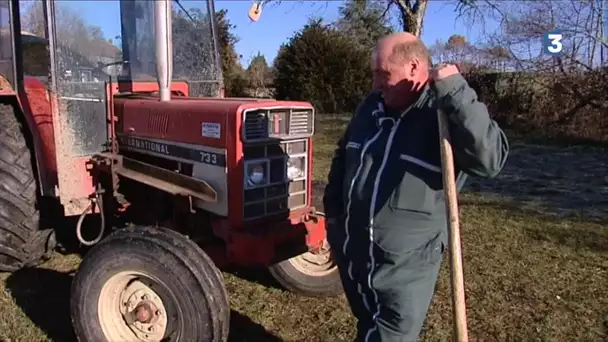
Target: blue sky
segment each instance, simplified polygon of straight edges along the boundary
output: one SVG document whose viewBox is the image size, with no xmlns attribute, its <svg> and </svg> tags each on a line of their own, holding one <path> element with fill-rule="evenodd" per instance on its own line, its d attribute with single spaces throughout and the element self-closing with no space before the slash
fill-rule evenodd
<svg viewBox="0 0 608 342">
<path fill-rule="evenodd" d="M 232 24 L 236 25 L 234 32 L 240 39 L 236 46 L 238 53 L 242 56 L 241 63 L 247 65 L 250 59 L 259 52 L 263 54 L 270 64 L 274 58 L 281 44 L 285 42 L 296 32 L 303 27 L 311 16 L 321 16 L 328 22 L 338 18 L 338 9 L 343 1 L 284 1 L 279 4 L 271 4 L 263 8 L 261 20 L 253 24 L 246 15 L 253 1 L 247 0 L 215 0 L 216 10 L 227 9 L 229 18 Z M 432 44 L 438 39 L 446 40 L 449 36 L 456 33 L 467 36 L 470 41 L 474 42 L 479 39 L 479 32 L 474 28 L 468 28 L 461 20 L 457 20 L 455 10 L 454 1 L 431 0 L 426 13 L 422 40 L 428 44 Z M 67 5 L 82 14 L 86 21 L 92 25 L 100 26 L 108 39 L 120 35 L 120 26 L 118 18 L 119 9 L 117 0 L 84 1 L 60 0 L 61 3 Z M 201 6 L 201 1 L 191 0 L 180 0 L 186 8 L 193 6 Z"/>
<path fill-rule="evenodd" d="M 339 15 L 338 10 L 344 1 L 308 1 L 303 3 L 296 1 L 285 1 L 277 5 L 271 4 L 264 8 L 260 20 L 253 24 L 246 15 L 251 5 L 251 1 L 238 1 L 216 1 L 216 9 L 226 8 L 231 22 L 237 26 L 234 32 L 241 39 L 237 45 L 237 51 L 243 56 L 242 63 L 248 63 L 249 59 L 260 51 L 269 62 L 273 60 L 281 44 L 288 40 L 291 36 L 305 25 L 311 16 L 319 16 L 329 22 L 337 19 Z M 457 14 L 455 10 L 454 1 L 431 0 L 426 13 L 422 40 L 428 45 L 432 44 L 438 39 L 446 40 L 455 33 L 467 36 L 472 41 L 479 39 L 477 30 L 467 28 L 461 20 L 457 20 Z"/>
</svg>

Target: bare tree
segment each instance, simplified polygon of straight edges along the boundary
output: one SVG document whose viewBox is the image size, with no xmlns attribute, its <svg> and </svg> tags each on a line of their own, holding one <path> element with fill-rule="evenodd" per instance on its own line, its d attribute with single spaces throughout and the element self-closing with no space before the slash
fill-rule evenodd
<svg viewBox="0 0 608 342">
<path fill-rule="evenodd" d="M 393 7 L 397 8 L 400 18 L 401 25 L 403 31 L 411 33 L 418 37 L 421 37 L 422 33 L 424 18 L 429 0 L 389 0 L 387 7 L 387 11 Z"/>
<path fill-rule="evenodd" d="M 429 46 L 429 51 L 431 54 L 434 63 L 436 64 L 449 62 L 450 58 L 449 53 L 446 48 L 446 44 L 444 41 L 437 39 L 433 45 Z"/>
<path fill-rule="evenodd" d="M 100 48 L 107 48 L 107 44 L 112 44 L 104 36 L 103 31 L 97 26 L 88 25 L 82 16 L 77 12 L 61 4 L 56 4 L 55 9 L 56 33 L 57 39 L 63 47 L 79 51 L 84 54 L 96 54 Z M 39 1 L 23 2 L 29 5 L 24 7 L 22 18 L 22 25 L 25 30 L 30 32 L 39 36 L 44 36 L 44 17 L 43 4 L 40 0 Z M 100 42 L 105 44 L 100 47 Z"/>
<path fill-rule="evenodd" d="M 486 47 L 478 50 L 479 56 L 484 60 L 480 64 L 484 65 L 490 69 L 498 71 L 503 72 L 507 71 L 509 67 L 510 55 L 509 51 L 505 48 L 501 46 L 494 46 L 490 45 Z"/>
<path fill-rule="evenodd" d="M 466 38 L 461 35 L 455 34 L 450 36 L 446 44 L 446 50 L 450 53 L 452 62 L 462 62 L 468 60 L 473 51 L 473 47 L 469 44 Z"/>
<path fill-rule="evenodd" d="M 263 95 L 267 92 L 267 86 L 271 83 L 272 79 L 271 73 L 266 61 L 265 57 L 258 52 L 258 53 L 251 61 L 246 71 L 246 73 L 251 90 L 254 92 L 253 97 L 259 97 Z"/>
<path fill-rule="evenodd" d="M 608 44 L 603 36 L 604 27 L 603 18 L 605 9 L 602 0 L 550 0 L 522 1 L 478 0 L 471 4 L 459 7 L 461 16 L 467 23 L 485 26 L 485 21 L 489 19 L 499 22 L 498 28 L 492 32 L 486 32 L 486 43 L 492 46 L 500 46 L 509 51 L 510 57 L 514 59 L 519 70 L 533 70 L 537 71 L 558 70 L 563 66 L 568 70 L 587 70 L 591 68 L 606 66 L 606 50 Z M 543 36 L 547 33 L 558 29 L 563 33 L 563 51 L 562 56 L 555 58 L 542 53 Z"/>
<path fill-rule="evenodd" d="M 438 40 L 432 45 L 429 48 L 435 63 L 454 63 L 460 66 L 463 72 L 477 71 L 492 72 L 505 72 L 508 68 L 510 57 L 509 51 L 503 47 L 484 44 L 475 45 L 468 42 L 463 35 L 454 34 L 446 41 Z"/>
<path fill-rule="evenodd" d="M 487 50 L 498 55 L 503 62 L 508 60 L 517 70 L 532 76 L 527 78 L 527 82 L 533 82 L 536 89 L 544 89 L 555 112 L 554 116 L 558 124 L 568 124 L 572 122 L 579 111 L 586 108 L 588 113 L 604 113 L 608 108 L 608 94 L 605 90 L 608 80 L 606 53 L 608 45 L 604 36 L 605 25 L 603 18 L 605 10 L 603 0 L 552 0 L 518 1 L 478 0 L 459 9 L 461 17 L 468 23 L 485 26 L 485 20 L 491 19 L 499 23 L 498 28 L 492 32 L 484 29 L 486 44 L 494 49 Z M 560 42 L 563 48 L 559 56 L 550 56 L 543 52 L 544 35 L 555 30 L 560 30 L 563 36 Z M 542 97 L 535 100 L 540 101 Z"/>
<path fill-rule="evenodd" d="M 418 37 L 421 37 L 424 23 L 424 19 L 429 0 L 386 0 L 382 17 L 392 14 L 397 14 L 402 30 L 413 34 Z M 468 6 L 473 0 L 455 0 L 459 6 Z M 272 2 L 280 3 L 284 0 L 264 0 L 259 2 L 264 4 Z M 361 2 L 367 2 L 371 3 L 374 1 L 365 0 Z M 301 0 L 299 1 L 303 3 L 305 1 Z M 377 6 L 379 2 L 375 2 Z"/>
<path fill-rule="evenodd" d="M 103 32 L 100 27 L 89 25 L 79 13 L 62 4 L 56 4 L 55 9 L 56 38 L 59 46 L 58 64 L 63 72 L 59 75 L 64 76 L 64 72 L 70 72 L 79 68 L 94 70 L 101 64 L 114 62 L 120 58 L 121 50 L 112 44 L 111 40 L 105 38 Z M 41 37 L 45 37 L 45 19 L 42 1 L 23 1 L 22 26 L 24 30 Z M 26 69 L 35 64 L 45 64 L 49 62 L 42 59 L 35 60 L 26 54 L 24 62 Z"/>
<path fill-rule="evenodd" d="M 347 0 L 339 9 L 340 17 L 336 20 L 335 25 L 338 30 L 358 43 L 362 48 L 369 49 L 373 48 L 379 38 L 393 31 L 388 18 L 385 16 L 383 4 L 377 2 L 373 2 L 365 0 Z"/>
</svg>

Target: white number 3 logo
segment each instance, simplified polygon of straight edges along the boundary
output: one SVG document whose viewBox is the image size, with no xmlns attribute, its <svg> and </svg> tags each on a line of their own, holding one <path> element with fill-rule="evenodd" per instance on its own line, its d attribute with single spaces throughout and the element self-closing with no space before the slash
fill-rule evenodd
<svg viewBox="0 0 608 342">
<path fill-rule="evenodd" d="M 547 37 L 549 39 L 551 44 L 547 46 L 547 50 L 551 53 L 558 53 L 562 51 L 563 47 L 561 40 L 562 40 L 563 36 L 562 34 L 558 33 L 554 33 L 552 34 L 548 34 Z"/>
</svg>

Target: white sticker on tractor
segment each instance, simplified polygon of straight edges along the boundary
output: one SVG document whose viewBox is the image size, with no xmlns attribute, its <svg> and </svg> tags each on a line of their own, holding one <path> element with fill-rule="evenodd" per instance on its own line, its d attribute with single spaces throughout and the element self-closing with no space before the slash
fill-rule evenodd
<svg viewBox="0 0 608 342">
<path fill-rule="evenodd" d="M 202 125 L 202 135 L 203 137 L 214 138 L 218 138 L 218 140 L 221 136 L 221 124 L 217 123 L 203 122 Z"/>
</svg>

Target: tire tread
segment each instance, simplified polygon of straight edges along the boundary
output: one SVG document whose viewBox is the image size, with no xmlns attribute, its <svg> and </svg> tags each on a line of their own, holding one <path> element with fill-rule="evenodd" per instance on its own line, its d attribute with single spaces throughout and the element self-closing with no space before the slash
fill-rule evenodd
<svg viewBox="0 0 608 342">
<path fill-rule="evenodd" d="M 36 179 L 32 160 L 32 156 L 20 123 L 15 114 L 13 106 L 8 104 L 0 104 L 0 272 L 12 272 L 24 267 L 36 265 L 49 256 L 54 246 L 54 237 L 51 230 L 40 230 L 40 215 L 37 205 L 38 196 Z"/>
</svg>

